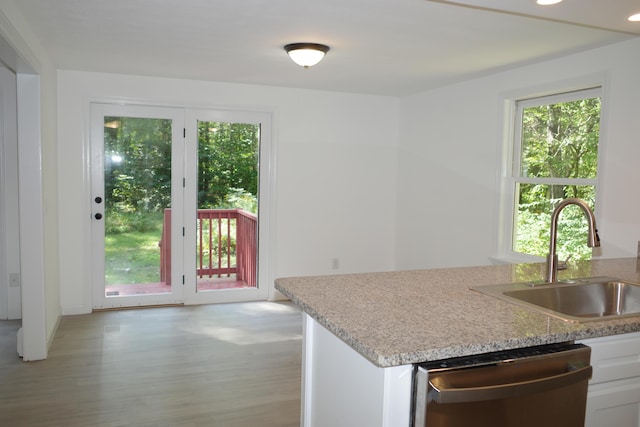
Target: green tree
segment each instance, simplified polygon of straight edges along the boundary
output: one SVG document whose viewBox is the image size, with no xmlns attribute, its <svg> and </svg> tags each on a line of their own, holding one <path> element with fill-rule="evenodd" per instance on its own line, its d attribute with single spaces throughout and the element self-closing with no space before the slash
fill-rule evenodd
<svg viewBox="0 0 640 427">
<path fill-rule="evenodd" d="M 524 109 L 522 117 L 522 146 L 520 162 L 522 178 L 541 178 L 595 179 L 597 175 L 597 165 L 601 103 L 599 98 L 588 98 L 573 101 L 529 107 Z M 573 197 L 585 200 L 593 207 L 595 203 L 595 186 L 570 183 L 562 185 L 551 185 L 547 183 L 520 183 L 518 194 L 518 222 L 514 249 L 518 252 L 528 253 L 541 256 L 547 254 L 549 241 L 548 233 L 551 213 L 555 205 L 562 199 Z M 563 211 L 558 228 L 559 235 L 567 237 L 558 240 L 558 252 L 561 256 L 579 258 L 590 258 L 591 250 L 585 246 L 587 227 L 582 212 L 572 207 Z"/>
<path fill-rule="evenodd" d="M 123 213 L 141 213 L 158 212 L 166 207 L 170 207 L 171 197 L 171 120 L 119 117 L 105 117 L 105 124 L 104 141 L 105 163 L 105 201 L 107 209 Z"/>
<path fill-rule="evenodd" d="M 591 98 L 582 100 L 527 108 L 523 115 L 522 148 L 522 175 L 527 177 L 546 178 L 595 178 L 597 173 L 597 160 L 599 136 L 600 110 L 600 98 Z M 581 188 L 576 185 L 564 186 L 546 186 L 541 185 L 532 187 L 527 191 L 521 192 L 521 203 L 534 203 L 541 200 L 549 200 L 553 202 L 569 197 L 587 198 L 591 196 L 588 188 Z M 542 211 L 549 208 L 540 206 Z"/>
<path fill-rule="evenodd" d="M 105 168 L 105 206 L 109 213 L 107 220 L 114 229 L 124 229 L 136 219 L 140 223 L 145 222 L 137 217 L 160 213 L 171 205 L 171 170 L 172 120 L 124 117 L 105 117 L 104 140 Z M 234 202 L 256 213 L 257 205 L 258 179 L 259 125 L 253 124 L 214 122 L 199 122 L 198 161 L 198 207 L 203 208 L 235 207 Z"/>
<path fill-rule="evenodd" d="M 203 208 L 213 208 L 228 207 L 240 194 L 257 200 L 258 184 L 258 162 L 260 125 L 253 124 L 215 122 L 198 122 L 199 133 L 198 164 L 198 207 Z"/>
</svg>

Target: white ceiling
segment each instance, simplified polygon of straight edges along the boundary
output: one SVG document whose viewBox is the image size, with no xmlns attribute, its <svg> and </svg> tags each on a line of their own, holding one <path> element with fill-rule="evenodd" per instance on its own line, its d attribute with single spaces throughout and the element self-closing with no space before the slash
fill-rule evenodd
<svg viewBox="0 0 640 427">
<path fill-rule="evenodd" d="M 627 23 L 626 16 L 640 12 L 639 0 L 570 0 L 545 8 L 535 5 L 535 0 L 470 0 L 464 1 L 388 0 L 13 0 L 59 69 L 132 74 L 401 96 L 505 69 L 625 40 L 640 35 L 640 23 Z M 291 42 L 314 42 L 328 44 L 332 48 L 320 65 L 305 70 L 289 60 L 282 47 Z"/>
</svg>

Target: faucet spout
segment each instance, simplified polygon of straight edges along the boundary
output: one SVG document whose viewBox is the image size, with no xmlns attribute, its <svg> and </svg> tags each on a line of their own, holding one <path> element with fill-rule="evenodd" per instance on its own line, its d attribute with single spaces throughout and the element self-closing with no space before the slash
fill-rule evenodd
<svg viewBox="0 0 640 427">
<path fill-rule="evenodd" d="M 600 240 L 597 231 L 595 217 L 587 203 L 580 199 L 574 198 L 568 198 L 560 202 L 553 212 L 551 217 L 550 244 L 549 254 L 547 255 L 546 274 L 545 281 L 549 283 L 553 283 L 557 281 L 558 258 L 556 252 L 557 230 L 558 217 L 561 211 L 568 205 L 576 205 L 580 207 L 586 216 L 588 223 L 588 228 L 587 247 L 600 247 Z"/>
</svg>

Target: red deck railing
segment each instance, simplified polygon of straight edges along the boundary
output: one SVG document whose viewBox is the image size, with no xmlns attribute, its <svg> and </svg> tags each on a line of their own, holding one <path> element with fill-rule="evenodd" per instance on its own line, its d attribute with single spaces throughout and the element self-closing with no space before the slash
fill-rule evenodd
<svg viewBox="0 0 640 427">
<path fill-rule="evenodd" d="M 234 273 L 237 281 L 243 281 L 250 287 L 256 287 L 257 283 L 257 217 L 252 214 L 241 209 L 198 209 L 197 214 L 197 234 L 196 238 L 197 262 L 196 273 L 198 278 L 229 277 Z M 159 242 L 160 250 L 160 274 L 162 282 L 171 283 L 171 226 L 171 209 L 165 209 L 161 241 Z"/>
</svg>

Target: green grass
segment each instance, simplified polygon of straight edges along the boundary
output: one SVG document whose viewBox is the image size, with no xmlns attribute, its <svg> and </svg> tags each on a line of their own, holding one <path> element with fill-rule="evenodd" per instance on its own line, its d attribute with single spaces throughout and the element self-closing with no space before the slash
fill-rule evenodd
<svg viewBox="0 0 640 427">
<path fill-rule="evenodd" d="M 113 215 L 107 219 L 105 226 L 105 285 L 113 285 L 148 283 L 155 283 L 160 282 L 160 249 L 158 245 L 161 238 L 163 218 L 161 214 L 154 213 L 145 215 L 141 214 L 121 214 Z M 232 244 L 231 266 L 236 265 L 235 240 Z M 217 264 L 216 254 L 214 254 L 213 266 Z M 208 264 L 209 260 L 205 254 L 204 265 Z M 222 260 L 223 266 L 227 265 L 226 258 Z M 217 235 L 212 238 L 217 243 Z M 209 240 L 207 234 L 205 241 Z M 235 234 L 235 228 L 231 231 Z"/>
<path fill-rule="evenodd" d="M 107 285 L 120 284 L 147 283 L 160 282 L 160 249 L 158 245 L 161 235 L 161 231 L 154 230 L 150 231 L 130 231 L 125 233 L 109 234 L 105 237 L 105 281 Z"/>
</svg>

